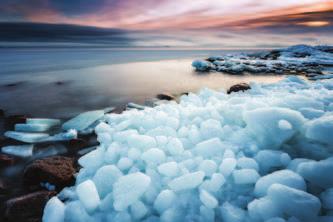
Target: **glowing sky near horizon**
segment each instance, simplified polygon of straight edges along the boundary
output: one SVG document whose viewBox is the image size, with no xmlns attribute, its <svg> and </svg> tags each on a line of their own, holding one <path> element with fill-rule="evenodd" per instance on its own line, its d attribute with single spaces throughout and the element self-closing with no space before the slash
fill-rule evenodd
<svg viewBox="0 0 333 222">
<path fill-rule="evenodd" d="M 199 36 L 191 35 L 189 40 L 180 38 L 179 32 L 192 32 L 196 31 L 211 32 L 205 38 L 206 42 L 219 40 L 227 35 L 231 38 L 243 31 L 254 33 L 258 36 L 264 35 L 268 39 L 273 39 L 283 33 L 296 36 L 302 33 L 304 38 L 313 39 L 320 39 L 323 43 L 333 41 L 329 36 L 315 36 L 320 32 L 333 32 L 333 0 L 0 0 L 0 21 L 5 22 L 29 22 L 79 25 L 121 29 L 131 31 L 148 32 L 147 38 L 150 38 L 151 42 L 164 40 L 163 44 L 170 45 L 176 44 L 185 45 L 194 45 L 196 41 L 203 41 Z M 169 36 L 179 35 L 177 39 Z M 155 30 L 158 31 L 159 36 L 156 36 Z"/>
</svg>

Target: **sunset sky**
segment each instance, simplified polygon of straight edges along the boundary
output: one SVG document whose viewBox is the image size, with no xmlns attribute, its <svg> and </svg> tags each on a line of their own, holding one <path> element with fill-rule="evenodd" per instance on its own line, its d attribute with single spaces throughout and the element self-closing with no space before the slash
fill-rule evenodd
<svg viewBox="0 0 333 222">
<path fill-rule="evenodd" d="M 39 23 L 64 24 L 99 27 L 103 30 L 113 30 L 110 35 L 119 39 L 121 35 L 128 40 L 130 46 L 167 46 L 190 47 L 238 47 L 270 47 L 293 44 L 296 42 L 318 44 L 333 44 L 333 0 L 192 0 L 64 0 L 0 0 L 0 21 L 8 27 L 8 22 L 19 22 Z"/>
</svg>

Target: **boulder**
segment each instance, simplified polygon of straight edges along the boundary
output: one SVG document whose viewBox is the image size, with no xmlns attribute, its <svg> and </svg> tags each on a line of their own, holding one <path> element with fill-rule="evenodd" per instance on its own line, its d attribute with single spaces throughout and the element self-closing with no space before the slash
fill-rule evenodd
<svg viewBox="0 0 333 222">
<path fill-rule="evenodd" d="M 3 154 L 0 154 L 0 167 L 4 167 L 9 166 L 13 164 L 14 164 L 15 161 L 13 157 Z"/>
<path fill-rule="evenodd" d="M 175 100 L 175 97 L 173 95 L 165 93 L 161 94 L 158 94 L 156 97 L 157 99 L 162 100 L 169 100 L 167 101 Z"/>
<path fill-rule="evenodd" d="M 34 161 L 29 165 L 25 168 L 24 173 L 23 180 L 25 185 L 29 187 L 30 189 L 34 189 L 39 188 L 41 183 L 46 183 L 46 182 L 55 186 L 56 190 L 60 190 L 65 187 L 73 185 L 75 180 L 74 175 L 76 172 L 75 162 L 73 158 L 58 156 L 46 157 L 48 158 L 39 159 Z"/>
<path fill-rule="evenodd" d="M 29 222 L 36 222 L 41 221 L 42 216 L 44 207 L 49 199 L 56 194 L 55 192 L 43 191 L 36 192 L 25 195 L 11 199 L 5 202 L 4 207 L 4 215 L 5 221 L 12 222 L 22 221 Z"/>
<path fill-rule="evenodd" d="M 233 92 L 244 91 L 251 89 L 250 85 L 249 85 L 246 83 L 241 83 L 239 84 L 238 84 L 231 86 L 227 92 L 229 94 Z"/>
<path fill-rule="evenodd" d="M 20 123 L 26 123 L 27 116 L 23 115 L 12 115 L 5 118 L 5 129 L 8 130 L 13 130 L 15 125 L 15 124 Z"/>
</svg>

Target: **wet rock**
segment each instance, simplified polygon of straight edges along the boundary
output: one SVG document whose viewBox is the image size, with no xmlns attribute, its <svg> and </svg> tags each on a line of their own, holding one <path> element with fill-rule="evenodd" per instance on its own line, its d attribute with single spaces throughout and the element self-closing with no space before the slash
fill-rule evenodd
<svg viewBox="0 0 333 222">
<path fill-rule="evenodd" d="M 64 146 L 65 144 L 68 148 L 69 153 L 75 153 L 79 150 L 80 150 L 89 146 L 89 144 L 86 140 L 79 138 L 77 139 L 73 139 L 65 143 Z"/>
<path fill-rule="evenodd" d="M 2 154 L 0 154 L 0 167 L 4 167 L 9 166 L 14 164 L 15 160 L 14 158 L 8 155 Z"/>
<path fill-rule="evenodd" d="M 75 180 L 74 175 L 76 171 L 75 162 L 73 158 L 58 156 L 46 157 L 48 158 L 39 159 L 34 161 L 29 165 L 25 168 L 24 173 L 23 179 L 24 183 L 28 188 L 33 189 L 40 188 L 40 183 L 47 183 L 51 184 L 56 186 L 56 190 L 60 190 L 65 187 L 73 185 Z"/>
<path fill-rule="evenodd" d="M 8 182 L 1 178 L 0 179 L 0 195 L 3 194 L 7 194 L 9 191 L 9 187 L 10 189 Z"/>
<path fill-rule="evenodd" d="M 41 221 L 42 216 L 44 207 L 49 199 L 56 194 L 55 192 L 43 191 L 39 191 L 11 199 L 6 202 L 4 208 L 4 217 L 6 221 L 11 222 L 17 222 L 21 221 L 28 222 L 34 222 Z"/>
<path fill-rule="evenodd" d="M 5 115 L 5 111 L 2 109 L 0 109 L 0 118 L 3 118 Z"/>
<path fill-rule="evenodd" d="M 229 90 L 226 92 L 229 94 L 233 92 L 244 91 L 251 89 L 251 87 L 246 83 L 241 83 L 239 84 L 238 84 L 231 86 Z"/>
<path fill-rule="evenodd" d="M 177 99 L 172 95 L 171 94 L 163 93 L 164 94 L 159 94 L 155 97 L 160 100 L 168 100 L 169 101 Z"/>
<path fill-rule="evenodd" d="M 8 130 L 13 130 L 15 125 L 15 124 L 20 123 L 26 123 L 27 116 L 25 115 L 13 115 L 6 117 L 5 122 L 5 129 Z"/>
</svg>

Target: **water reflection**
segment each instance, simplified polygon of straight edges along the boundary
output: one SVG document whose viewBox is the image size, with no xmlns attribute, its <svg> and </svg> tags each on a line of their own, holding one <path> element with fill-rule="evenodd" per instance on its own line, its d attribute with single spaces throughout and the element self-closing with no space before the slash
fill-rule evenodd
<svg viewBox="0 0 333 222">
<path fill-rule="evenodd" d="M 217 73 L 199 74 L 194 71 L 191 66 L 191 59 L 181 59 L 177 60 L 152 61 L 148 62 L 135 62 L 124 64 L 105 65 L 88 68 L 43 72 L 33 75 L 21 75 L 15 86 L 15 78 L 11 78 L 3 79 L 0 91 L 0 107 L 10 111 L 10 113 L 23 113 L 41 117 L 68 117 L 83 111 L 114 105 L 119 106 L 131 101 L 141 103 L 146 99 L 153 97 L 158 93 L 165 92 L 177 94 L 190 91 L 195 92 L 204 87 L 208 87 L 216 89 L 228 89 L 231 85 L 243 82 L 250 82 L 252 81 L 270 83 L 281 79 L 281 76 L 261 76 L 245 75 L 239 76 Z"/>
</svg>

